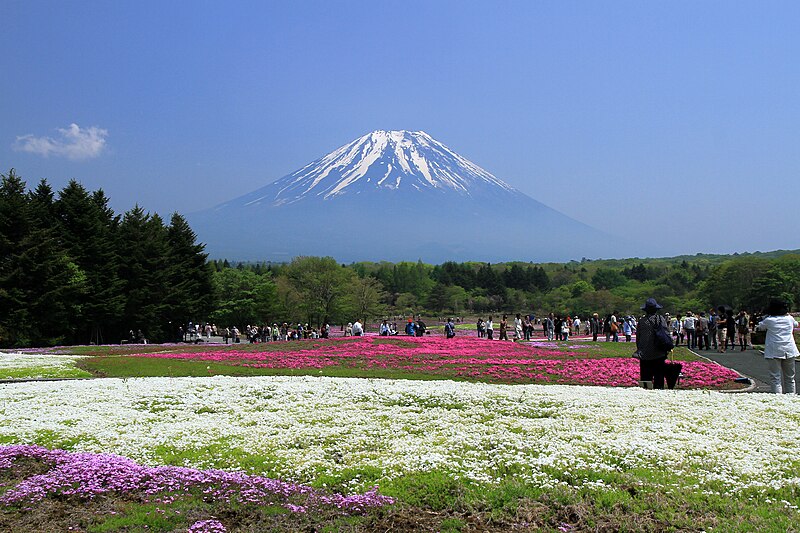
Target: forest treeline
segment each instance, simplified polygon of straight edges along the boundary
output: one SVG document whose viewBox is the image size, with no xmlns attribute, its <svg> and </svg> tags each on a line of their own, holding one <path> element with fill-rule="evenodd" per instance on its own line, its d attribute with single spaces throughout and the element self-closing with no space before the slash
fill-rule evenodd
<svg viewBox="0 0 800 533">
<path fill-rule="evenodd" d="M 137 206 L 122 215 L 116 214 L 109 206 L 109 200 L 102 190 L 91 192 L 73 180 L 56 195 L 48 183 L 42 180 L 35 189 L 28 191 L 25 182 L 12 170 L 0 181 L 0 345 L 17 347 L 115 342 L 129 337 L 128 331 L 142 329 L 151 339 L 160 340 L 171 338 L 173 326 L 195 316 L 206 316 L 213 311 L 212 273 L 202 246 L 196 243 L 196 237 L 182 215 L 173 214 L 169 223 Z"/>
<path fill-rule="evenodd" d="M 652 259 L 583 260 L 564 263 L 446 263 L 434 266 L 420 262 L 339 264 L 331 257 L 298 257 L 287 263 L 232 263 L 226 260 L 209 260 L 185 219 L 176 212 L 168 222 L 138 206 L 121 215 L 115 214 L 102 190 L 90 192 L 74 180 L 56 194 L 45 180 L 29 192 L 24 181 L 12 171 L 2 177 L 0 188 L 0 346 L 32 346 L 66 343 L 118 342 L 140 328 L 151 341 L 176 340 L 180 324 L 211 322 L 221 326 L 275 323 L 339 324 L 357 319 L 373 321 L 385 316 L 438 315 L 482 315 L 497 313 L 543 314 L 638 313 L 643 300 L 652 296 L 675 314 L 723 305 L 760 311 L 771 297 L 780 297 L 800 304 L 800 254 L 786 251 L 731 256 L 707 255 Z"/>
<path fill-rule="evenodd" d="M 593 313 L 641 314 L 640 306 L 651 295 L 674 313 L 697 312 L 721 305 L 729 305 L 735 309 L 762 310 L 771 297 L 780 297 L 792 302 L 800 302 L 800 254 L 791 252 L 733 256 L 698 256 L 694 258 L 606 260 L 540 264 L 515 262 L 498 264 L 449 262 L 439 265 L 429 265 L 421 262 L 337 264 L 332 258 L 297 258 L 288 264 L 211 262 L 218 294 L 217 305 L 211 319 L 223 323 L 260 323 L 262 316 L 269 320 L 316 323 L 322 320 L 339 323 L 359 318 L 373 320 L 383 316 L 440 315 L 481 315 L 505 313 L 537 314 L 550 313 L 586 316 Z M 337 280 L 320 288 L 321 272 L 327 272 L 323 279 Z"/>
</svg>

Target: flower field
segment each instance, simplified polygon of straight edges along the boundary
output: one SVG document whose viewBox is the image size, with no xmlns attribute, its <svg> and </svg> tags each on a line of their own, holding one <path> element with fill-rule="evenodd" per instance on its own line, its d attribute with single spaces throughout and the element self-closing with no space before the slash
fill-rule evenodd
<svg viewBox="0 0 800 533">
<path fill-rule="evenodd" d="M 310 375 L 117 378 L 4 384 L 0 389 L 0 497 L 7 511 L 0 515 L 1 530 L 144 531 L 422 530 L 437 531 L 482 530 L 635 530 L 791 531 L 800 520 L 800 403 L 797 396 L 724 394 L 710 389 L 731 380 L 726 369 L 698 360 L 684 362 L 683 391 L 647 391 L 635 387 L 636 362 L 625 355 L 632 347 L 576 343 L 530 345 L 472 339 L 367 338 L 217 347 L 158 346 L 114 348 L 117 355 L 99 355 L 97 346 L 75 351 L 91 357 L 72 359 L 79 367 L 92 360 L 144 364 L 194 365 L 201 368 L 306 373 Z M 440 379 L 388 379 L 331 377 L 317 374 L 343 368 L 361 371 L 399 369 L 406 375 Z M 2 355 L 8 369 L 14 360 L 38 369 L 66 355 Z M 603 386 L 574 386 L 579 381 Z"/>
<path fill-rule="evenodd" d="M 606 386 L 637 386 L 639 362 L 629 357 L 635 347 L 618 343 L 520 343 L 492 341 L 477 338 L 409 337 L 392 338 L 368 336 L 359 338 L 240 345 L 232 346 L 184 347 L 174 346 L 158 351 L 144 351 L 139 354 L 134 346 L 128 350 L 127 357 L 179 362 L 202 362 L 272 374 L 295 373 L 354 376 L 361 377 L 445 378 L 508 383 L 572 384 Z M 715 363 L 689 356 L 683 362 L 682 388 L 732 389 L 739 386 L 734 382 L 738 374 Z M 87 368 L 96 368 L 101 374 L 123 376 L 124 369 L 108 371 L 107 364 L 133 366 L 133 359 L 108 361 L 99 358 L 89 362 Z M 228 373 L 214 365 L 212 373 Z M 153 363 L 143 365 L 152 370 Z"/>
<path fill-rule="evenodd" d="M 62 355 L 53 355 L 22 353 L 12 353 L 10 354 L 0 354 L 0 379 L 36 379 L 61 378 L 92 377 L 89 373 L 75 367 L 75 364 L 82 356 Z"/>
</svg>

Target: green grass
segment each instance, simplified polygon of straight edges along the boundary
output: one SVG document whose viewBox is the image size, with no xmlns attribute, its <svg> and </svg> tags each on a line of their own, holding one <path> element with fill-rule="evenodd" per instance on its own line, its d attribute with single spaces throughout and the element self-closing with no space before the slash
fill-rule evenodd
<svg viewBox="0 0 800 533">
<path fill-rule="evenodd" d="M 90 373 L 77 367 L 27 367 L 29 368 L 11 369 L 6 369 L 0 370 L 0 379 L 39 379 L 62 378 L 89 378 L 94 376 Z"/>
<path fill-rule="evenodd" d="M 136 357 L 112 357 L 91 358 L 80 361 L 79 366 L 94 376 L 119 378 L 132 377 L 196 377 L 222 375 L 232 376 L 312 376 L 399 379 L 434 380 L 448 379 L 463 380 L 457 377 L 389 369 L 373 369 L 333 366 L 320 369 L 313 368 L 299 369 L 277 368 L 256 368 L 206 361 Z"/>
</svg>

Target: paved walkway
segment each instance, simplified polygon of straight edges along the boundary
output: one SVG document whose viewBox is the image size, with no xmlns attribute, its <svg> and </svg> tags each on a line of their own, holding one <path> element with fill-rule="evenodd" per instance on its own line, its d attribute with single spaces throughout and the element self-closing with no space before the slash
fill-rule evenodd
<svg viewBox="0 0 800 533">
<path fill-rule="evenodd" d="M 760 351 L 749 349 L 741 351 L 737 348 L 733 350 L 729 349 L 726 353 L 720 353 L 710 350 L 697 350 L 693 352 L 698 355 L 709 359 L 734 370 L 747 377 L 751 378 L 755 385 L 753 392 L 770 392 L 768 367 L 765 359 Z M 798 391 L 800 391 L 800 383 L 796 374 L 796 383 L 798 383 Z"/>
</svg>

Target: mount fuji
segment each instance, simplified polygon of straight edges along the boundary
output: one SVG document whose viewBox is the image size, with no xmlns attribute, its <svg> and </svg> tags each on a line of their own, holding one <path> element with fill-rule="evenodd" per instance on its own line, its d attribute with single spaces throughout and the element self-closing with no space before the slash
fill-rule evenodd
<svg viewBox="0 0 800 533">
<path fill-rule="evenodd" d="M 259 261 L 283 261 L 299 255 L 332 256 L 343 262 L 367 260 L 446 262 L 451 261 L 558 261 L 610 255 L 612 238 L 525 195 L 422 131 L 379 131 L 366 134 L 278 180 L 252 192 L 219 205 L 187 216 L 211 257 Z"/>
</svg>

